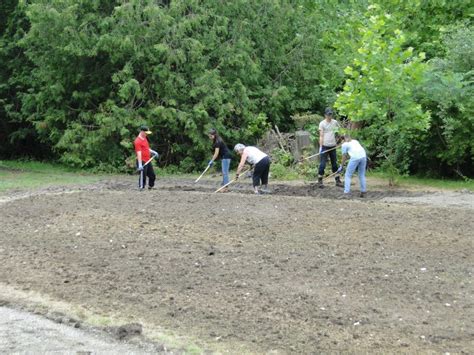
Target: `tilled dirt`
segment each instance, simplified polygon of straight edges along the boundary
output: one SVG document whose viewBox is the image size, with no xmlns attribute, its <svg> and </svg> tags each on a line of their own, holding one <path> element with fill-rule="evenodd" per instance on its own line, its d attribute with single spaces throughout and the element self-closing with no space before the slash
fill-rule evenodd
<svg viewBox="0 0 474 355">
<path fill-rule="evenodd" d="M 217 187 L 213 180 L 195 184 L 186 180 L 161 180 L 156 190 L 137 192 L 131 178 L 80 187 L 57 188 L 30 192 L 18 191 L 0 198 L 2 229 L 0 236 L 0 282 L 9 288 L 40 294 L 105 318 L 130 320 L 142 325 L 144 334 L 154 337 L 147 329 L 165 329 L 181 339 L 181 344 L 193 344 L 202 350 L 236 353 L 306 353 L 339 351 L 360 352 L 437 352 L 470 353 L 474 347 L 472 267 L 473 194 L 461 191 L 462 203 L 438 203 L 437 194 L 402 190 L 372 189 L 365 199 L 340 200 L 341 190 L 331 186 L 319 190 L 310 184 L 272 185 L 272 195 L 253 195 L 246 181 L 237 184 L 230 193 L 211 194 Z"/>
</svg>

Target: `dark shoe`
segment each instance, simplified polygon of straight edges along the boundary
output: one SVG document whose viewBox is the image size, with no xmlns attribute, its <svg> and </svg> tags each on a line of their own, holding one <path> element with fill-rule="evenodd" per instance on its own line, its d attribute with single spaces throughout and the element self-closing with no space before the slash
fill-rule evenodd
<svg viewBox="0 0 474 355">
<path fill-rule="evenodd" d="M 320 189 L 324 188 L 323 182 L 323 178 L 321 177 L 319 177 L 318 180 L 318 186 Z"/>
<path fill-rule="evenodd" d="M 339 177 L 338 176 L 335 180 L 335 185 L 338 187 L 344 187 L 344 185 L 341 181 Z"/>
<path fill-rule="evenodd" d="M 365 198 L 366 196 L 366 192 L 361 192 L 359 196 L 361 197 L 359 198 Z"/>
</svg>

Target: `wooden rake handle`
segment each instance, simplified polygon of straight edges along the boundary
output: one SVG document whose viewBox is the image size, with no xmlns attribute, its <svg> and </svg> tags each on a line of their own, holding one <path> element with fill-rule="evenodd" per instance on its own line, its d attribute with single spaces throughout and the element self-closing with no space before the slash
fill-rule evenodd
<svg viewBox="0 0 474 355">
<path fill-rule="evenodd" d="M 216 193 L 220 191 L 236 181 L 238 180 L 236 179 L 234 179 L 232 180 L 215 191 L 213 192 Z M 245 171 L 240 173 L 239 175 L 241 175 L 246 173 L 252 169 L 248 169 L 246 170 Z"/>
<path fill-rule="evenodd" d="M 204 175 L 210 167 L 210 165 L 208 165 L 204 171 L 202 173 L 195 181 L 196 184 Z"/>
<path fill-rule="evenodd" d="M 317 153 L 305 158 L 303 158 L 299 161 L 302 161 L 313 158 L 322 154 L 336 149 L 340 147 L 342 145 L 338 145 L 332 148 L 319 153 Z"/>
</svg>

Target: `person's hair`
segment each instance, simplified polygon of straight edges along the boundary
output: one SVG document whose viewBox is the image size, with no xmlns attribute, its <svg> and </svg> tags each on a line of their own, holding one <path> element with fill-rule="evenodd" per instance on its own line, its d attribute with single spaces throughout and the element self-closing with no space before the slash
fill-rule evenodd
<svg viewBox="0 0 474 355">
<path fill-rule="evenodd" d="M 237 152 L 241 150 L 245 149 L 245 145 L 244 145 L 240 143 L 239 143 L 235 145 L 234 150 L 235 151 Z"/>
<path fill-rule="evenodd" d="M 213 141 L 215 143 L 224 142 L 222 138 L 218 133 L 216 129 L 213 128 L 209 130 L 209 135 L 213 135 L 214 136 Z"/>
</svg>

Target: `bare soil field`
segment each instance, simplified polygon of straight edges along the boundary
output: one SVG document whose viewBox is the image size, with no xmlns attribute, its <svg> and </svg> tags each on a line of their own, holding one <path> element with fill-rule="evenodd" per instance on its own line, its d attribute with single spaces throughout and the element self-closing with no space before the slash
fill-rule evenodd
<svg viewBox="0 0 474 355">
<path fill-rule="evenodd" d="M 429 352 L 472 353 L 474 348 L 473 265 L 474 195 L 468 191 L 452 192 L 393 189 L 371 185 L 367 198 L 338 199 L 342 191 L 332 185 L 320 190 L 304 183 L 272 184 L 272 195 L 253 195 L 247 180 L 237 184 L 230 193 L 212 194 L 219 185 L 210 179 L 194 185 L 191 179 L 161 179 L 156 190 L 136 192 L 134 177 L 124 177 L 87 186 L 58 187 L 33 191 L 13 191 L 0 196 L 0 304 L 27 309 L 82 327 L 100 327 L 122 338 L 131 338 L 123 324 L 138 324 L 143 341 L 156 342 L 157 350 L 174 349 L 179 352 L 258 353 L 326 353 L 333 352 L 410 353 Z"/>
</svg>

